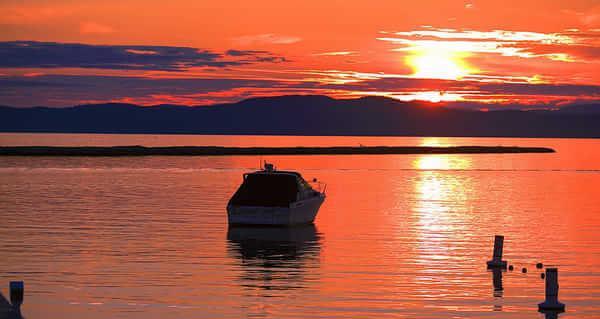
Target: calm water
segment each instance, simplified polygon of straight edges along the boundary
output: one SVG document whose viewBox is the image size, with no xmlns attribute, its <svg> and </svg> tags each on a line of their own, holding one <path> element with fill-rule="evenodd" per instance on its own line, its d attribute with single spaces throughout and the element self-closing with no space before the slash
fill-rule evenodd
<svg viewBox="0 0 600 319">
<path fill-rule="evenodd" d="M 266 158 L 282 169 L 296 169 L 308 178 L 316 177 L 328 184 L 327 197 L 314 226 L 287 229 L 227 228 L 225 204 L 241 181 L 241 174 L 257 167 L 261 157 L 0 158 L 0 288 L 6 297 L 8 280 L 25 279 L 26 293 L 23 311 L 27 318 L 471 318 L 545 318 L 537 310 L 537 303 L 543 301 L 544 283 L 534 265 L 540 261 L 559 268 L 560 298 L 568 308 L 559 318 L 600 318 L 600 140 L 554 139 L 424 138 L 175 136 L 23 134 L 0 134 L 0 145 L 286 145 L 516 145 L 549 146 L 559 151 L 554 154 L 473 155 L 284 156 Z M 496 274 L 496 283 L 502 283 L 503 291 L 494 291 L 493 274 L 485 269 L 485 261 L 491 258 L 493 234 L 505 234 L 505 258 L 518 269 L 528 267 L 527 275 L 518 271 Z"/>
</svg>

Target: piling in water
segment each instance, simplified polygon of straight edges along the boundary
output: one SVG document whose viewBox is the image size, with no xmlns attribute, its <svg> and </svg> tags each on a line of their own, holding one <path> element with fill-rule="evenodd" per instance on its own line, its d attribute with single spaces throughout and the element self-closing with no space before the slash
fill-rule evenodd
<svg viewBox="0 0 600 319">
<path fill-rule="evenodd" d="M 489 268 L 504 268 L 504 270 L 507 266 L 507 262 L 503 260 L 502 261 L 503 248 L 504 236 L 498 235 L 496 235 L 494 241 L 493 259 L 487 262 L 488 269 Z"/>
<path fill-rule="evenodd" d="M 14 308 L 19 309 L 22 303 L 23 303 L 24 295 L 24 285 L 23 281 L 11 281 L 9 285 L 10 297 L 11 303 Z"/>
<path fill-rule="evenodd" d="M 558 301 L 558 292 L 559 288 L 558 279 L 558 272 L 557 268 L 546 268 L 545 291 L 545 301 L 539 304 L 538 305 L 540 311 L 545 310 L 549 310 L 564 311 L 566 305 Z"/>
</svg>

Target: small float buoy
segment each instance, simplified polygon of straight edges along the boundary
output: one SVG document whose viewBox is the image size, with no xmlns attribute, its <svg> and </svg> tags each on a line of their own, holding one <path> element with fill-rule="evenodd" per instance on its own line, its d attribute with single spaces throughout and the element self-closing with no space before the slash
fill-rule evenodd
<svg viewBox="0 0 600 319">
<path fill-rule="evenodd" d="M 522 273 L 527 273 L 527 268 L 523 267 L 522 269 Z"/>
<path fill-rule="evenodd" d="M 541 263 L 537 263 L 536 266 L 536 268 L 539 269 L 543 268 L 543 263 L 539 262 Z"/>
<path fill-rule="evenodd" d="M 514 270 L 514 266 L 512 265 L 511 264 L 508 268 L 509 271 L 513 271 Z"/>
</svg>

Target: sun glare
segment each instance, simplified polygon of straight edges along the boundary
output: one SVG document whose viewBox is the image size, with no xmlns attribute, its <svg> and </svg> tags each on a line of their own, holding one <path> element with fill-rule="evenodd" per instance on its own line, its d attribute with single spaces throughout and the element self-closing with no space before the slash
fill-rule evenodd
<svg viewBox="0 0 600 319">
<path fill-rule="evenodd" d="M 467 158 L 460 155 L 423 155 L 415 159 L 412 164 L 413 168 L 421 170 L 456 170 L 467 169 L 471 167 L 471 160 Z"/>
<path fill-rule="evenodd" d="M 457 80 L 475 72 L 464 60 L 467 54 L 440 48 L 423 48 L 418 50 L 413 51 L 414 53 L 406 58 L 406 62 L 413 70 L 413 76 L 419 78 L 443 79 L 448 80 Z"/>
</svg>

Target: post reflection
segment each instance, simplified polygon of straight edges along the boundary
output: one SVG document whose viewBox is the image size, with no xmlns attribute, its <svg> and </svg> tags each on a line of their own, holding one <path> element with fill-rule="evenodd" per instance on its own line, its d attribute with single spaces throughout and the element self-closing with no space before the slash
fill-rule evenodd
<svg viewBox="0 0 600 319">
<path fill-rule="evenodd" d="M 540 310 L 539 312 L 543 314 L 545 319 L 557 319 L 559 318 L 559 314 L 563 313 L 565 311 L 547 310 Z"/>
<path fill-rule="evenodd" d="M 494 294 L 492 294 L 496 297 L 502 297 L 503 291 L 502 274 L 502 270 L 500 269 L 494 269 L 492 270 L 493 276 L 492 275 L 493 281 L 493 288 Z"/>
<path fill-rule="evenodd" d="M 491 270 L 492 274 L 493 292 L 494 302 L 494 306 L 493 310 L 496 311 L 502 311 L 502 307 L 503 287 L 503 270 L 501 269 L 493 269 Z"/>
<path fill-rule="evenodd" d="M 233 226 L 229 227 L 227 235 L 229 252 L 240 261 L 243 271 L 240 281 L 241 285 L 249 289 L 259 289 L 263 291 L 271 291 L 263 295 L 272 297 L 275 291 L 303 288 L 304 284 L 305 268 L 313 267 L 317 264 L 321 248 L 321 236 L 314 225 L 305 225 L 294 227 L 255 227 Z"/>
</svg>

